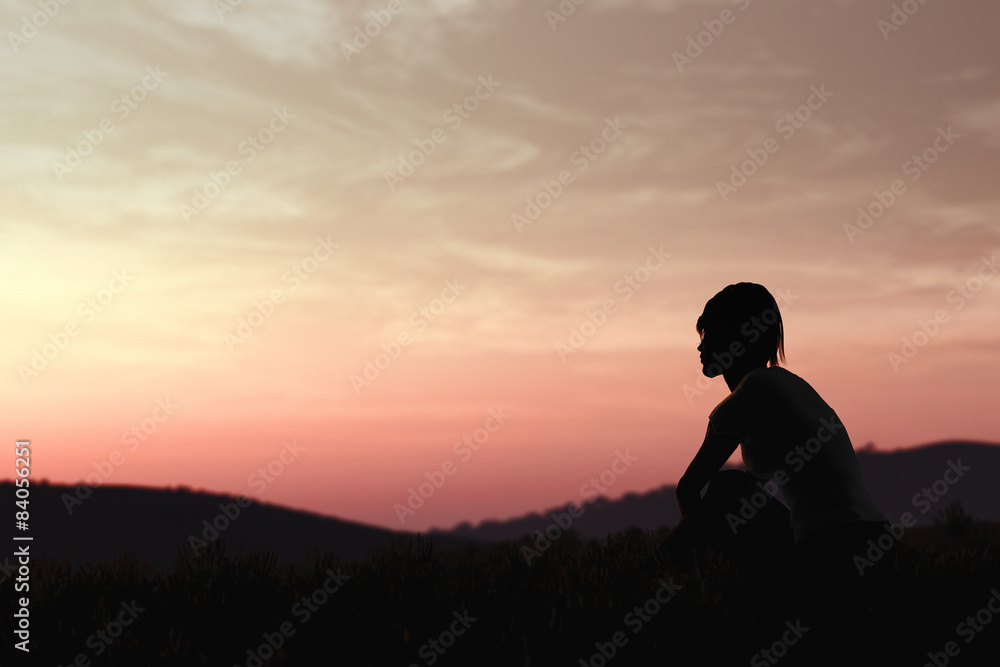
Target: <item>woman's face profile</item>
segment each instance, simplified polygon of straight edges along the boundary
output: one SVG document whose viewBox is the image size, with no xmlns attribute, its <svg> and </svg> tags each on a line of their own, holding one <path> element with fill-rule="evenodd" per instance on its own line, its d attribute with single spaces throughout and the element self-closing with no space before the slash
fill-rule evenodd
<svg viewBox="0 0 1000 667">
<path fill-rule="evenodd" d="M 738 283 L 727 287 L 707 302 L 695 325 L 701 340 L 698 346 L 703 375 L 709 378 L 724 376 L 731 389 L 751 370 L 775 365 L 784 360 L 783 343 L 783 325 L 774 299 L 762 286 L 752 283 Z"/>
<path fill-rule="evenodd" d="M 720 350 L 717 337 L 713 336 L 710 330 L 706 329 L 701 333 L 701 341 L 697 348 L 700 354 L 700 359 L 702 366 L 702 372 L 706 377 L 713 378 L 722 374 L 725 370 L 717 360 L 724 357 L 720 353 L 726 350 L 724 345 Z"/>
</svg>

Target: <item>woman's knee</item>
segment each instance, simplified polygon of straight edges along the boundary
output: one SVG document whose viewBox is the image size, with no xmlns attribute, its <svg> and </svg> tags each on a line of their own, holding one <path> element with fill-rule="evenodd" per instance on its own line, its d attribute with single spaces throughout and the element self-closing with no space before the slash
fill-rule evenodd
<svg viewBox="0 0 1000 667">
<path fill-rule="evenodd" d="M 749 473 L 734 469 L 725 469 L 716 473 L 709 482 L 706 492 L 706 498 L 710 495 L 732 500 L 751 494 L 757 489 L 754 483 L 754 479 Z"/>
<path fill-rule="evenodd" d="M 790 542 L 792 535 L 788 510 L 778 499 L 761 489 L 761 484 L 756 478 L 744 471 L 728 469 L 717 473 L 710 482 L 706 497 L 713 496 L 708 502 L 719 512 L 726 516 L 732 527 L 736 526 L 750 538 L 771 540 L 779 539 L 783 542 Z"/>
</svg>

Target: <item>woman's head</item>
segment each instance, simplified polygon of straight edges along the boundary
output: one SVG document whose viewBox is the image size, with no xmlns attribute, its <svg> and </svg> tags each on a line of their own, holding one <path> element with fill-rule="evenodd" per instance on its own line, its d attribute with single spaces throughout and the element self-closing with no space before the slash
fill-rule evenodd
<svg viewBox="0 0 1000 667">
<path fill-rule="evenodd" d="M 696 329 L 703 339 L 699 349 L 706 364 L 713 360 L 721 364 L 726 359 L 754 365 L 777 365 L 784 360 L 782 320 L 775 300 L 768 290 L 759 284 L 743 282 L 727 286 L 707 302 L 703 312 L 696 322 Z"/>
</svg>

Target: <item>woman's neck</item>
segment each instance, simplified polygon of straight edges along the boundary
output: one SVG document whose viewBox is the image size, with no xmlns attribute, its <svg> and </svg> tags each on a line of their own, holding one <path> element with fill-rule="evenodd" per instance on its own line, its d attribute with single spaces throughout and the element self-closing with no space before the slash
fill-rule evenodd
<svg viewBox="0 0 1000 667">
<path fill-rule="evenodd" d="M 763 364 L 753 364 L 753 363 L 734 366 L 723 373 L 723 376 L 730 390 L 733 391 L 747 374 L 752 371 L 758 369 L 767 368 L 766 362 Z"/>
</svg>

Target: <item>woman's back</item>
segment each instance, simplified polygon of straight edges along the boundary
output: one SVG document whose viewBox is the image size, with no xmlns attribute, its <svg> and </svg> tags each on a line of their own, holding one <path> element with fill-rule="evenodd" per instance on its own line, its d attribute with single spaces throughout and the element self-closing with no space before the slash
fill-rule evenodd
<svg viewBox="0 0 1000 667">
<path fill-rule="evenodd" d="M 874 504 L 863 485 L 859 466 L 850 438 L 835 412 L 805 380 L 781 367 L 771 366 L 750 371 L 726 399 L 721 402 L 710 415 L 712 426 L 717 432 L 734 434 L 740 438 L 742 456 L 748 471 L 756 477 L 773 481 L 788 503 L 796 541 L 831 527 L 858 520 L 885 521 L 885 517 Z"/>
</svg>

